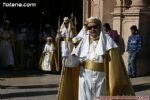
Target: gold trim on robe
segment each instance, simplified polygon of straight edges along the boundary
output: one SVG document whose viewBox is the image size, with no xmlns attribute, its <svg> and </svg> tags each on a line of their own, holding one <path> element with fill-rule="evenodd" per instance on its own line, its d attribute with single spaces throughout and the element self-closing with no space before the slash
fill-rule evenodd
<svg viewBox="0 0 150 100">
<path fill-rule="evenodd" d="M 53 53 L 49 52 L 49 61 L 51 69 L 52 73 L 53 72 L 57 71 L 58 68 L 56 67 L 58 67 L 57 62 L 56 55 L 54 51 Z M 39 61 L 39 69 L 42 70 L 43 70 L 42 68 L 44 61 L 43 63 L 44 59 L 44 54 L 42 54 Z"/>
<path fill-rule="evenodd" d="M 83 67 L 86 69 L 97 71 L 105 72 L 104 71 L 104 63 L 98 63 L 91 61 L 84 61 L 83 63 Z"/>
<path fill-rule="evenodd" d="M 43 61 L 44 57 L 43 53 L 40 58 L 39 63 L 38 69 L 42 70 Z"/>
<path fill-rule="evenodd" d="M 66 67 L 62 69 L 61 77 L 59 86 L 58 95 L 58 100 L 78 100 L 78 83 L 79 77 L 80 67 L 72 68 L 68 68 Z"/>
<path fill-rule="evenodd" d="M 107 95 L 110 96 L 116 96 L 120 95 L 118 96 L 125 95 L 135 95 L 134 91 L 132 87 L 131 83 L 126 70 L 124 63 L 118 48 L 117 49 L 113 48 L 115 49 L 111 49 L 109 52 L 109 54 L 106 54 L 105 59 L 104 57 L 105 61 L 105 66 L 106 80 L 107 88 L 106 86 L 107 91 Z"/>
</svg>

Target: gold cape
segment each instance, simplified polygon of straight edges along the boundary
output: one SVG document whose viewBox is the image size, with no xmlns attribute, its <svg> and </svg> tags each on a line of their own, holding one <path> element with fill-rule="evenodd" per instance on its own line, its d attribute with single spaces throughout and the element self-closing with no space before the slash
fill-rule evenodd
<svg viewBox="0 0 150 100">
<path fill-rule="evenodd" d="M 51 67 L 51 71 L 53 72 L 57 71 L 58 67 L 57 65 L 57 61 L 55 52 L 52 53 L 51 52 L 49 58 L 51 59 L 49 60 Z M 42 67 L 44 59 L 44 55 L 42 54 L 39 61 L 39 69 L 42 70 Z"/>
<path fill-rule="evenodd" d="M 118 48 L 114 48 L 107 51 L 109 52 L 105 54 L 104 59 L 104 70 L 106 74 L 106 84 L 107 96 L 116 96 L 135 95 L 134 91 L 131 84 L 129 77 L 128 77 L 126 69 L 122 58 L 119 52 Z M 58 100 L 78 100 L 78 83 L 80 67 L 75 67 L 77 68 L 64 68 L 62 72 L 61 78 L 59 86 L 58 95 Z"/>
</svg>

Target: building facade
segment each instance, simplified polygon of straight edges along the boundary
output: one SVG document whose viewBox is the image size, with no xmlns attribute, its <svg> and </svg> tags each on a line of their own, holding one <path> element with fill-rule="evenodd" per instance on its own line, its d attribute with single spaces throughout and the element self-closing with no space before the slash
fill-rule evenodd
<svg viewBox="0 0 150 100">
<path fill-rule="evenodd" d="M 137 64 L 137 76 L 140 76 L 150 74 L 150 52 L 150 19 L 149 21 L 150 15 L 150 1 L 148 0 L 83 0 L 83 21 L 85 21 L 85 19 L 91 16 L 98 16 L 102 21 L 102 23 L 106 23 L 104 22 L 110 23 L 111 27 L 115 30 L 117 30 L 120 36 L 120 43 L 119 45 L 123 52 L 122 54 L 126 67 L 127 67 L 128 54 L 126 51 L 128 36 L 132 33 L 130 32 L 130 28 L 132 25 L 136 25 L 138 27 L 139 31 L 139 32 L 142 36 L 142 50 L 139 56 L 138 56 L 136 64 Z"/>
</svg>

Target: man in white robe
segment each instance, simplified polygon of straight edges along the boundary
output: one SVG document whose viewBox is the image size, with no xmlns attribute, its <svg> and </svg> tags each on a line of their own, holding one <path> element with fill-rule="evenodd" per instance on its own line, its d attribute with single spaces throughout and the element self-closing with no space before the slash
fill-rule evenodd
<svg viewBox="0 0 150 100">
<path fill-rule="evenodd" d="M 68 17 L 64 17 L 64 20 L 57 35 L 57 38 L 60 38 L 61 42 L 61 52 L 62 62 L 62 66 L 64 66 L 65 61 L 67 57 L 68 57 L 71 52 L 73 48 L 72 38 L 75 36 L 74 30 L 73 32 L 74 27 L 71 23 Z"/>
<path fill-rule="evenodd" d="M 87 35 L 81 40 L 79 44 L 76 48 L 71 54 L 75 55 L 80 58 L 81 63 L 80 68 L 80 72 L 78 75 L 74 75 L 73 72 L 74 68 L 71 69 L 64 72 L 65 73 L 62 77 L 61 83 L 59 89 L 58 100 L 96 100 L 97 97 L 103 96 L 134 95 L 134 92 L 132 87 L 124 65 L 123 61 L 117 48 L 119 48 L 118 47 L 114 41 L 106 34 L 102 27 L 101 21 L 96 17 L 92 17 L 87 19 L 87 29 L 88 35 Z M 75 83 L 76 81 L 80 83 L 76 84 Z M 78 77 L 78 79 L 76 78 L 74 77 Z M 78 73 L 77 70 L 76 73 Z"/>
<path fill-rule="evenodd" d="M 42 62 L 41 60 L 40 65 L 41 68 L 40 69 L 44 71 L 53 71 L 51 70 L 55 68 L 51 68 L 54 67 L 52 63 L 55 63 L 52 61 L 53 57 L 52 59 L 55 49 L 54 45 L 52 41 L 53 41 L 52 37 L 47 37 L 47 41 L 45 45 L 44 49 L 42 53 L 42 59 L 41 57 Z"/>
<path fill-rule="evenodd" d="M 0 61 L 1 65 L 0 67 L 5 68 L 3 69 L 8 68 L 12 68 L 14 65 L 14 51 L 13 53 L 14 42 L 15 38 L 14 40 L 14 32 L 11 26 L 10 27 L 10 22 L 9 20 L 5 20 L 1 29 L 0 30 Z"/>
</svg>

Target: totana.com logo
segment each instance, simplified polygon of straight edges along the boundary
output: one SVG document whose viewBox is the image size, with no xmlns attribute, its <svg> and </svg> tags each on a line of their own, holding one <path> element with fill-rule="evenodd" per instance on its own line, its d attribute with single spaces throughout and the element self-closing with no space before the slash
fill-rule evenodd
<svg viewBox="0 0 150 100">
<path fill-rule="evenodd" d="M 3 7 L 36 7 L 36 3 L 17 3 L 7 2 L 3 2 Z"/>
</svg>

